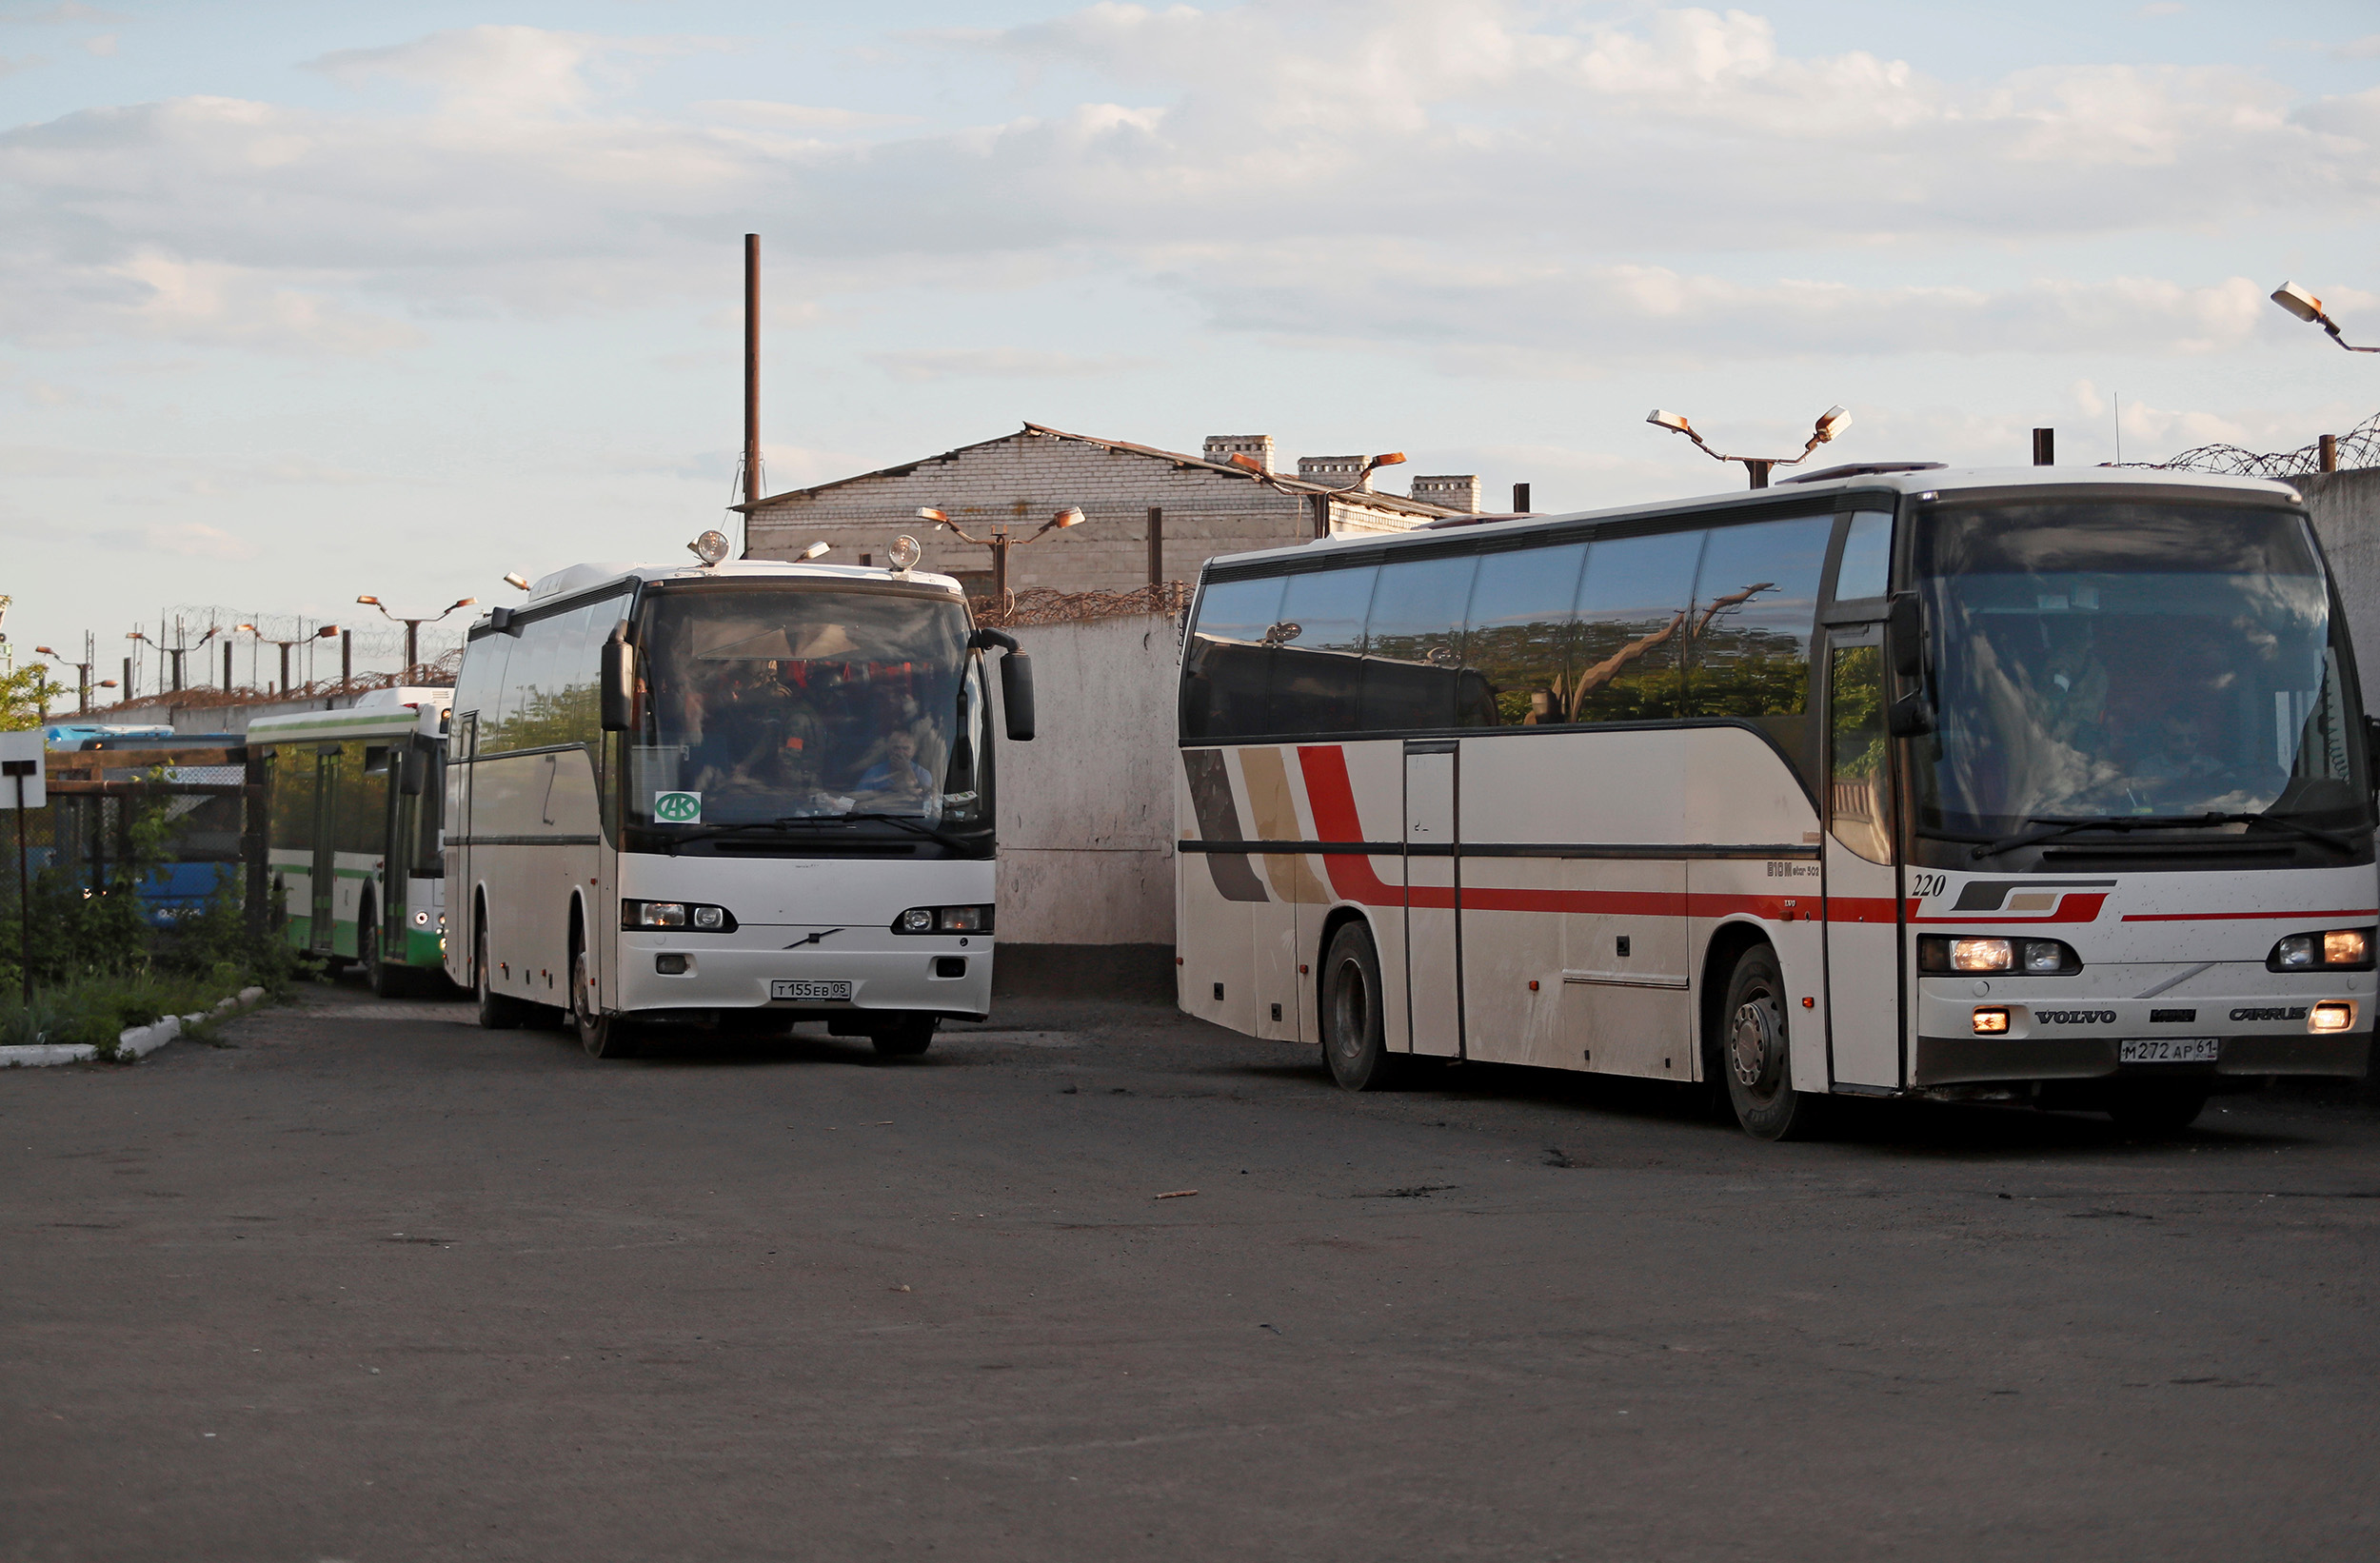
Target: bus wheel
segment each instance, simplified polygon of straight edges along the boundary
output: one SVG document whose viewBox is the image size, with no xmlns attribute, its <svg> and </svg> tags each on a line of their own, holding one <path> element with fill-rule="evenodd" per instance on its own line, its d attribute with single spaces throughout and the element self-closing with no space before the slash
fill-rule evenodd
<svg viewBox="0 0 2380 1563">
<path fill-rule="evenodd" d="M 904 1014 L 871 1032 L 875 1051 L 883 1057 L 917 1057 L 926 1052 L 939 1026 L 939 1016 Z"/>
<path fill-rule="evenodd" d="M 358 941 L 368 984 L 377 998 L 389 999 L 404 997 L 409 990 L 409 972 L 403 968 L 390 965 L 385 959 L 374 909 L 367 901 L 359 920 Z"/>
<path fill-rule="evenodd" d="M 2134 1135 L 2158 1136 L 2175 1134 L 2191 1126 L 2205 1109 L 2211 1091 L 2205 1085 L 2178 1082 L 2128 1082 L 2118 1086 L 2105 1108 L 2117 1127 Z"/>
<path fill-rule="evenodd" d="M 632 1023 L 616 1015 L 601 1011 L 590 951 L 581 949 L 573 961 L 571 1015 L 583 1048 L 589 1057 L 604 1059 L 619 1059 L 635 1056 Z"/>
<path fill-rule="evenodd" d="M 480 1026 L 485 1029 L 515 1029 L 522 1025 L 527 1017 L 529 1007 L 526 1002 L 492 991 L 486 934 L 483 923 L 476 933 L 474 951 L 474 987 Z"/>
<path fill-rule="evenodd" d="M 1379 964 L 1374 940 L 1363 921 L 1349 921 L 1334 935 L 1323 963 L 1320 997 L 1322 1039 L 1325 1059 L 1338 1085 L 1352 1091 L 1380 1090 L 1395 1084 L 1398 1061 L 1386 1051 Z"/>
<path fill-rule="evenodd" d="M 1773 948 L 1759 943 L 1741 953 L 1733 968 L 1726 992 L 1719 1052 L 1729 1098 L 1740 1126 L 1756 1138 L 1778 1140 L 1806 1137 L 1814 1128 L 1818 1107 L 1816 1099 L 1792 1086 L 1790 1039 L 1785 988 Z"/>
</svg>

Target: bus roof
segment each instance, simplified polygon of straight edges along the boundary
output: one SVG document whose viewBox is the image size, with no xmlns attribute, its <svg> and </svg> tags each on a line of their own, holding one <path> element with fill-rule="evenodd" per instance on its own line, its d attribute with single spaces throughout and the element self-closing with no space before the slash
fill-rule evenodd
<svg viewBox="0 0 2380 1563">
<path fill-rule="evenodd" d="M 1949 468 L 1932 466 L 1897 471 L 1854 471 L 1840 478 L 1818 475 L 1818 481 L 1782 479 L 1766 490 L 1738 490 L 1675 501 L 1580 511 L 1491 519 L 1469 524 L 1414 529 L 1403 533 L 1333 537 L 1270 549 L 1218 556 L 1208 561 L 1208 568 L 1310 560 L 1320 554 L 1484 540 L 1539 529 L 1571 528 L 1621 520 L 1638 524 L 1674 518 L 1682 524 L 1716 513 L 1768 509 L 1805 514 L 1849 493 L 1873 493 L 1885 503 L 1908 495 L 1929 496 L 2035 487 L 2072 491 L 2091 488 L 2229 492 L 2265 504 L 2299 504 L 2302 496 L 2289 485 L 2273 481 L 2156 469 L 2077 467 Z"/>
<path fill-rule="evenodd" d="M 452 702 L 452 688 L 425 688 L 387 691 L 392 695 L 411 694 L 435 698 L 413 702 L 391 701 L 386 703 L 260 718 L 249 723 L 246 739 L 251 746 L 313 740 L 329 741 L 405 736 L 419 733 L 435 736 Z"/>
<path fill-rule="evenodd" d="M 955 595 L 962 594 L 960 583 L 952 577 L 922 571 L 900 573 L 888 567 L 743 560 L 712 565 L 620 562 L 591 562 L 565 567 L 537 579 L 518 609 L 531 611 L 549 601 L 574 595 L 616 582 L 633 579 L 641 583 L 715 579 L 811 579 L 878 584 L 898 582 L 945 589 Z"/>
</svg>

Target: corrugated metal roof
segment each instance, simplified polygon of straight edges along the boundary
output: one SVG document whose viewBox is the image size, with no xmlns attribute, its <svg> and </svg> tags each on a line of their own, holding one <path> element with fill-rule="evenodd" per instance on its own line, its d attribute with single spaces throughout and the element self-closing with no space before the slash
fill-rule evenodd
<svg viewBox="0 0 2380 1563">
<path fill-rule="evenodd" d="M 796 500 L 817 496 L 841 487 L 876 479 L 905 477 L 930 463 L 954 461 L 970 452 L 1030 435 L 1059 439 L 1250 482 L 1262 482 L 1283 492 L 1303 495 L 1332 493 L 1343 502 L 1404 516 L 1430 519 L 1462 513 L 1425 502 L 1370 490 L 1341 490 L 1281 473 L 1259 474 L 1240 466 L 1210 462 L 1198 455 L 1075 433 L 1027 422 L 1018 431 L 913 461 L 800 489 L 789 490 L 730 508 L 746 513 L 761 511 Z"/>
</svg>

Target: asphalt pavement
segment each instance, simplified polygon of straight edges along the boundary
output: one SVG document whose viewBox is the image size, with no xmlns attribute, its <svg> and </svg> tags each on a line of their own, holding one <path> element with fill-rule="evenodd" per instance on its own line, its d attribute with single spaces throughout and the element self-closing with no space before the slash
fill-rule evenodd
<svg viewBox="0 0 2380 1563">
<path fill-rule="evenodd" d="M 2091 1116 L 1861 1103 L 1824 1143 L 1755 1143 L 1676 1088 L 1461 1066 L 1410 1091 L 1356 1098 L 1331 1086 L 1314 1050 L 1240 1039 L 1161 1009 L 1021 1001 L 911 1060 L 879 1061 L 864 1041 L 681 1042 L 654 1058 L 596 1063 L 561 1031 L 479 1032 L 463 1004 L 377 1001 L 343 983 L 127 1066 L 0 1074 L 0 1560 L 843 1559 L 2339 1558 L 2380 1555 L 2375 1452 L 2380 1116 L 2352 1091 L 2232 1098 L 2173 1141 L 2135 1142 Z"/>
</svg>

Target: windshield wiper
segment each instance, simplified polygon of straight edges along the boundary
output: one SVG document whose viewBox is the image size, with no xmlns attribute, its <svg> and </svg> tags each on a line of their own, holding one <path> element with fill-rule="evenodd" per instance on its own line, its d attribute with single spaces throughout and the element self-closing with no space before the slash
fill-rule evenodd
<svg viewBox="0 0 2380 1563">
<path fill-rule="evenodd" d="M 2140 829 L 2188 829 L 2235 822 L 2277 828 L 2349 854 L 2356 850 L 2352 842 L 2343 836 L 2271 816 L 2239 812 L 2211 812 L 2191 816 L 2112 816 L 2080 819 L 2061 819 L 2054 817 L 2029 817 L 2026 823 L 2042 826 L 1973 846 L 1970 857 L 1974 860 L 2091 830 L 2109 830 L 2122 834 Z"/>
<path fill-rule="evenodd" d="M 982 855 L 975 845 L 928 824 L 914 817 L 877 812 L 859 811 L 844 814 L 791 816 L 783 817 L 771 822 L 777 826 L 807 825 L 812 826 L 847 821 L 881 821 L 929 838 L 953 850 L 970 856 Z"/>
</svg>

